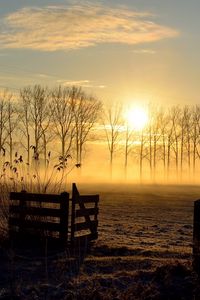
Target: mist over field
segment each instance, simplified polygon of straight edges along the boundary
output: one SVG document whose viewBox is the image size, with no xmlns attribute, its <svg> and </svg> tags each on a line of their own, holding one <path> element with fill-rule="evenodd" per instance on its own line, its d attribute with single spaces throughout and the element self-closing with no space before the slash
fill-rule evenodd
<svg viewBox="0 0 200 300">
<path fill-rule="evenodd" d="M 144 107 L 119 103 L 112 105 L 104 102 L 89 94 L 80 87 L 64 87 L 50 88 L 39 85 L 22 88 L 17 96 L 8 90 L 1 94 L 0 103 L 1 120 L 0 125 L 0 153 L 1 159 L 0 163 L 1 173 L 0 181 L 9 184 L 18 189 L 33 184 L 43 185 L 38 190 L 46 192 L 53 183 L 56 187 L 55 192 L 68 181 L 114 182 L 178 184 L 197 184 L 199 180 L 200 156 L 200 106 L 156 106 L 150 103 Z"/>
</svg>

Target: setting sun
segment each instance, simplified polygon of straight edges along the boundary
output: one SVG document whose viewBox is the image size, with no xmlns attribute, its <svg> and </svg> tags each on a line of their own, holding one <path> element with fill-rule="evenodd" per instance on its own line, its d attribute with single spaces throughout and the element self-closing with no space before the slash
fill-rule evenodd
<svg viewBox="0 0 200 300">
<path fill-rule="evenodd" d="M 145 109 L 141 107 L 135 107 L 126 112 L 126 116 L 125 117 L 129 126 L 136 130 L 142 130 L 144 128 L 148 121 L 148 115 Z"/>
</svg>

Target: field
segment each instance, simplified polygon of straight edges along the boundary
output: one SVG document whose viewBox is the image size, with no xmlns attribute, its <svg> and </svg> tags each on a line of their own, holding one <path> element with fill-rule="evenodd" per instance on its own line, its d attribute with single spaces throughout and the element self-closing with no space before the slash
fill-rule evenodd
<svg viewBox="0 0 200 300">
<path fill-rule="evenodd" d="M 46 255 L 42 255 L 37 248 L 16 250 L 1 247 L 0 299 L 12 299 L 10 294 L 17 296 L 13 299 L 200 299 L 200 295 L 197 278 L 191 267 L 192 257 L 193 202 L 200 197 L 200 186 L 132 186 L 126 185 L 112 185 L 95 185 L 91 186 L 79 185 L 81 193 L 100 193 L 99 238 L 92 246 L 88 254 L 86 249 L 80 249 L 82 255 L 72 255 L 67 251 L 51 251 L 46 248 Z"/>
</svg>

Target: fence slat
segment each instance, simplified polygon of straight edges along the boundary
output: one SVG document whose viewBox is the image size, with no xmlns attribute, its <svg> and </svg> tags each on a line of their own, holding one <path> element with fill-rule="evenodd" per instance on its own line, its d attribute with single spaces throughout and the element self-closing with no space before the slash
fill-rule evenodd
<svg viewBox="0 0 200 300">
<path fill-rule="evenodd" d="M 24 229 L 28 228 L 45 230 L 54 231 L 60 231 L 60 224 L 58 223 L 49 222 L 45 222 L 29 220 L 24 220 Z M 9 225 L 18 226 L 19 226 L 19 219 L 17 218 L 10 218 L 9 221 Z"/>
<path fill-rule="evenodd" d="M 47 208 L 33 207 L 22 207 L 14 205 L 11 205 L 10 208 L 10 213 L 15 214 L 23 212 L 27 215 L 42 216 L 46 216 L 59 217 L 61 216 L 61 212 L 60 209 Z"/>
<path fill-rule="evenodd" d="M 76 223 L 75 226 L 75 231 L 86 230 L 86 229 L 90 229 L 90 225 L 91 226 L 96 230 L 98 225 L 98 221 L 91 221 L 91 223 L 89 224 L 85 222 L 80 223 Z"/>
<path fill-rule="evenodd" d="M 98 232 L 94 232 L 96 233 L 85 234 L 87 235 L 81 235 L 74 237 L 74 244 L 78 244 L 85 243 L 86 241 L 88 242 L 94 240 L 96 240 L 98 237 Z"/>
<path fill-rule="evenodd" d="M 22 193 L 24 192 L 19 193 L 15 192 L 11 192 L 10 195 L 10 200 L 20 200 L 36 202 L 41 202 L 56 203 L 60 203 L 60 195 L 49 194 L 45 194 L 29 193 Z"/>
<path fill-rule="evenodd" d="M 80 217 L 84 217 L 92 215 L 97 215 L 98 213 L 98 208 L 87 208 L 83 209 L 84 208 L 77 210 L 76 210 L 75 214 L 76 218 Z"/>
<path fill-rule="evenodd" d="M 89 203 L 98 203 L 99 201 L 99 196 L 97 195 L 80 195 L 80 197 L 79 195 L 80 199 L 84 204 Z M 80 202 L 77 200 L 74 202 L 77 204 Z"/>
</svg>

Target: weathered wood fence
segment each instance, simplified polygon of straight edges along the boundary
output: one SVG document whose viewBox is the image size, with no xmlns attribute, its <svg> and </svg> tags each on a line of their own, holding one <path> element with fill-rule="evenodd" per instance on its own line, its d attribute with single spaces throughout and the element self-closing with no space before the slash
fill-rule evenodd
<svg viewBox="0 0 200 300">
<path fill-rule="evenodd" d="M 80 195 L 75 183 L 72 186 L 72 199 L 69 198 L 69 193 L 65 192 L 59 195 L 49 194 L 39 194 L 27 193 L 26 191 L 10 193 L 9 218 L 9 232 L 11 239 L 14 235 L 16 237 L 25 238 L 28 236 L 42 237 L 58 239 L 66 245 L 74 245 L 82 240 L 90 241 L 98 238 L 98 219 L 97 219 L 99 210 L 98 206 L 99 200 L 99 195 Z"/>
</svg>

